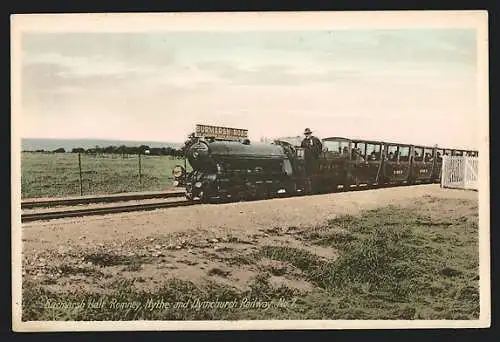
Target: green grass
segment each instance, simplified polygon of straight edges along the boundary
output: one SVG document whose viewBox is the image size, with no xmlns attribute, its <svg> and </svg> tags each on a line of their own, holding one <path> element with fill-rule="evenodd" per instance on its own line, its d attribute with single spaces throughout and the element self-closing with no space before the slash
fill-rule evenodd
<svg viewBox="0 0 500 342">
<path fill-rule="evenodd" d="M 343 216 L 330 221 L 327 226 L 301 233 L 299 238 L 311 244 L 339 249 L 340 256 L 334 260 L 325 260 L 303 249 L 281 246 L 263 246 L 257 251 L 241 258 L 237 264 L 252 264 L 262 258 L 282 261 L 301 271 L 300 277 L 314 286 L 313 292 L 304 292 L 284 286 L 277 288 L 270 285 L 270 275 L 283 275 L 274 269 L 262 270 L 246 292 L 214 282 L 199 284 L 175 279 L 164 283 L 161 289 L 152 293 L 139 290 L 132 281 L 118 279 L 110 288 L 114 293 L 107 295 L 80 292 L 56 294 L 34 282 L 25 282 L 23 292 L 23 320 L 183 320 L 238 319 L 479 319 L 478 232 L 477 216 L 429 216 L 428 212 L 390 206 L 376 211 L 366 211 L 360 216 Z M 104 300 L 107 306 L 98 308 L 80 307 L 48 307 L 46 303 L 88 303 L 92 300 Z M 196 307 L 196 301 L 235 303 L 222 308 Z M 269 308 L 241 307 L 245 300 L 268 302 Z M 110 303 L 142 303 L 139 309 L 118 309 Z M 169 307 L 153 308 L 147 306 L 148 300 L 158 303 L 169 303 Z"/>
<path fill-rule="evenodd" d="M 127 159 L 117 155 L 106 155 L 106 157 L 97 157 L 81 154 L 83 195 L 111 194 L 116 193 L 142 191 L 154 191 L 171 189 L 173 180 L 171 172 L 174 166 L 178 164 L 183 165 L 183 159 L 178 159 L 168 156 L 141 156 L 142 182 L 139 177 L 139 157 L 131 154 Z M 49 153 L 22 153 L 21 166 L 21 182 L 22 198 L 51 197 L 76 196 L 80 195 L 80 182 L 79 177 L 78 154 L 68 153 L 55 154 Z"/>
</svg>

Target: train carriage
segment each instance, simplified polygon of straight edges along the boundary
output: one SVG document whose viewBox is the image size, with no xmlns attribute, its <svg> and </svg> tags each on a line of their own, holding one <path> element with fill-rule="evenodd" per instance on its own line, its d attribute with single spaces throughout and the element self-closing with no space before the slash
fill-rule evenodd
<svg viewBox="0 0 500 342">
<path fill-rule="evenodd" d="M 411 156 L 412 160 L 411 164 L 410 181 L 412 183 L 429 183 L 433 181 L 434 159 L 435 161 L 433 148 L 422 146 L 418 146 L 413 145 L 411 149 Z"/>
<path fill-rule="evenodd" d="M 434 148 L 433 152 L 434 160 L 432 175 L 432 178 L 433 182 L 440 183 L 441 179 L 441 173 L 443 154 L 444 156 L 445 150 L 442 148 Z"/>
<path fill-rule="evenodd" d="M 383 177 L 383 183 L 388 184 L 404 184 L 410 182 L 411 162 L 410 154 L 412 146 L 407 144 L 391 143 L 384 143 L 384 154 Z"/>
<path fill-rule="evenodd" d="M 379 184 L 382 178 L 383 157 L 383 143 L 378 141 L 358 140 L 351 140 L 351 153 L 347 171 L 347 184 L 349 187 L 353 185 L 357 186 L 364 185 L 375 185 Z"/>
<path fill-rule="evenodd" d="M 340 137 L 331 137 L 323 139 L 322 138 L 323 150 L 318 159 L 318 169 L 315 176 L 316 180 L 316 186 L 322 191 L 327 191 L 336 190 L 339 185 L 345 186 L 347 178 L 348 164 L 350 162 L 351 150 L 351 141 L 348 139 Z"/>
</svg>

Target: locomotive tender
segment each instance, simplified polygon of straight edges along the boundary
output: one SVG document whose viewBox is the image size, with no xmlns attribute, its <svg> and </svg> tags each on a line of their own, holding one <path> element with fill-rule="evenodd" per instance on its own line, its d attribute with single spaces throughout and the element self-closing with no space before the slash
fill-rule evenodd
<svg viewBox="0 0 500 342">
<path fill-rule="evenodd" d="M 478 156 L 478 151 L 447 149 L 406 144 L 351 139 L 340 137 L 322 138 L 323 149 L 319 156 L 313 157 L 309 150 L 300 147 L 300 141 L 289 139 L 278 139 L 271 143 L 251 143 L 247 141 L 230 141 L 194 139 L 185 146 L 185 156 L 194 171 L 187 173 L 183 167 L 178 165 L 174 170 L 175 185 L 185 187 L 187 199 L 199 199 L 205 202 L 220 200 L 241 200 L 270 198 L 282 195 L 325 193 L 335 191 L 340 187 L 346 191 L 354 187 L 396 185 L 400 184 L 439 183 L 441 175 L 442 155 L 457 156 L 461 155 Z"/>
</svg>

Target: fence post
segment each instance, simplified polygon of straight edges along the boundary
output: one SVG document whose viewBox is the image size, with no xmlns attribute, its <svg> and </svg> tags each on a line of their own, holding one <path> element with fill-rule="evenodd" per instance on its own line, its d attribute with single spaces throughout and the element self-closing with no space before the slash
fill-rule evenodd
<svg viewBox="0 0 500 342">
<path fill-rule="evenodd" d="M 80 187 L 80 195 L 83 196 L 83 183 L 82 176 L 81 159 L 81 154 L 79 151 L 78 156 L 79 173 Z"/>
<path fill-rule="evenodd" d="M 443 155 L 442 159 L 441 172 L 441 180 L 440 187 L 443 188 L 444 186 L 444 179 L 446 174 L 447 162 L 448 156 L 444 155 Z"/>
<path fill-rule="evenodd" d="M 139 151 L 139 158 L 138 162 L 139 168 L 139 178 L 140 186 L 142 189 L 142 173 L 141 158 L 141 154 Z"/>
</svg>

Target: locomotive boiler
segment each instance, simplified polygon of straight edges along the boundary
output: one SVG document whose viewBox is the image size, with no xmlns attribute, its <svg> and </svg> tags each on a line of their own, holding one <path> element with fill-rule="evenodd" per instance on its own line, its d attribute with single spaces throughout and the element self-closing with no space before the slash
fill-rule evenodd
<svg viewBox="0 0 500 342">
<path fill-rule="evenodd" d="M 184 183 L 187 198 L 205 201 L 232 199 L 230 200 L 267 198 L 282 194 L 286 194 L 297 190 L 293 181 L 294 169 L 291 151 L 286 146 L 264 143 L 252 144 L 248 142 L 232 141 L 207 141 L 202 140 L 192 143 L 186 150 L 186 158 L 194 170 L 185 176 Z"/>
</svg>

